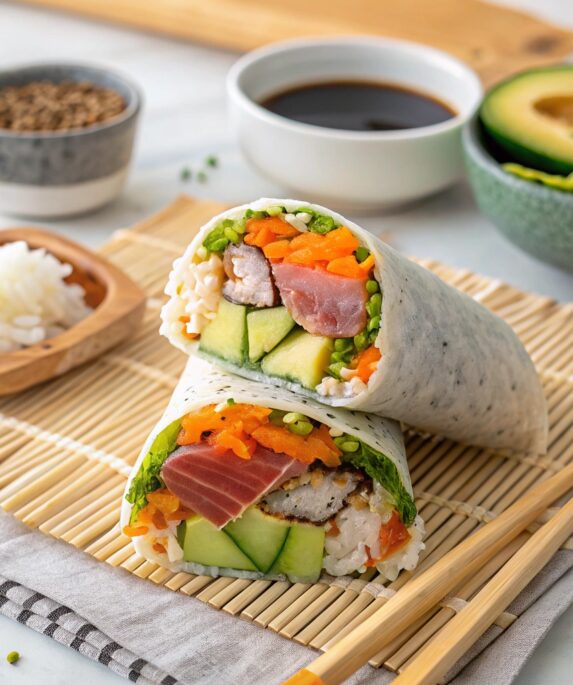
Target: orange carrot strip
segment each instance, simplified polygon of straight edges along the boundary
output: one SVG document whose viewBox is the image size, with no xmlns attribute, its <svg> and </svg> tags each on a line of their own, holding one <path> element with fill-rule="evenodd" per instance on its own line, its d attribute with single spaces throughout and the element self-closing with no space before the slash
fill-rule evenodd
<svg viewBox="0 0 573 685">
<path fill-rule="evenodd" d="M 331 260 L 327 267 L 327 271 L 339 275 L 349 278 L 358 279 L 367 279 L 367 271 L 363 270 L 353 254 L 348 256 L 342 257 Z"/>
<path fill-rule="evenodd" d="M 373 345 L 358 354 L 352 362 L 353 372 L 350 377 L 358 376 L 363 382 L 367 383 L 369 379 L 374 372 L 381 357 L 381 351 Z"/>
<path fill-rule="evenodd" d="M 325 425 L 318 429 L 314 429 L 310 435 L 305 437 L 296 435 L 285 428 L 271 424 L 267 424 L 258 428 L 252 433 L 252 437 L 261 445 L 276 452 L 281 452 L 303 463 L 312 463 L 315 459 L 319 459 L 327 465 L 340 465 L 339 457 L 341 453 L 329 434 Z"/>
<path fill-rule="evenodd" d="M 247 233 L 257 233 L 261 230 L 265 229 L 272 232 L 273 234 L 288 237 L 297 236 L 300 232 L 287 222 L 278 217 L 267 217 L 260 219 L 249 219 L 246 224 L 246 229 Z"/>
<path fill-rule="evenodd" d="M 159 553 L 166 553 L 166 550 L 164 546 L 160 543 L 157 542 L 153 544 L 153 550 Z"/>
<path fill-rule="evenodd" d="M 180 504 L 179 498 L 175 495 L 171 493 L 165 488 L 160 489 L 147 494 L 147 501 L 154 505 L 162 514 L 169 514 L 175 511 L 179 508 Z"/>
<path fill-rule="evenodd" d="M 194 515 L 193 511 L 185 508 L 181 508 L 176 511 L 171 513 L 166 516 L 166 521 L 180 521 L 189 518 Z"/>
<path fill-rule="evenodd" d="M 135 537 L 144 535 L 149 532 L 149 528 L 147 526 L 127 525 L 123 527 L 123 533 L 130 537 Z"/>
<path fill-rule="evenodd" d="M 263 247 L 263 252 L 265 256 L 269 259 L 282 259 L 286 257 L 290 252 L 290 241 L 286 240 L 279 240 L 270 243 Z"/>
<path fill-rule="evenodd" d="M 250 459 L 257 446 L 255 440 L 251 439 L 242 431 L 235 433 L 229 430 L 224 430 L 213 434 L 207 440 L 209 444 L 219 448 L 223 451 L 231 450 L 237 456 L 243 459 Z"/>
</svg>

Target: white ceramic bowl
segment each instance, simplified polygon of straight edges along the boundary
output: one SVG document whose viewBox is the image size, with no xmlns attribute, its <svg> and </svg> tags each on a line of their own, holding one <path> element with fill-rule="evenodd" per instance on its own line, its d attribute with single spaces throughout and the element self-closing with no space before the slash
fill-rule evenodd
<svg viewBox="0 0 573 685">
<path fill-rule="evenodd" d="M 254 51 L 239 59 L 229 73 L 227 82 L 232 122 L 245 156 L 265 175 L 303 196 L 338 208 L 362 211 L 408 202 L 439 191 L 454 183 L 462 174 L 461 128 L 474 112 L 482 96 L 481 84 L 476 74 L 459 60 L 437 50 L 414 43 L 382 38 L 352 37 L 344 38 L 287 41 Z M 330 129 L 293 121 L 269 111 L 259 104 L 264 98 L 299 85 L 340 80 L 367 80 L 402 85 L 437 98 L 452 106 L 458 115 L 442 123 L 408 130 L 367 132 Z"/>
</svg>

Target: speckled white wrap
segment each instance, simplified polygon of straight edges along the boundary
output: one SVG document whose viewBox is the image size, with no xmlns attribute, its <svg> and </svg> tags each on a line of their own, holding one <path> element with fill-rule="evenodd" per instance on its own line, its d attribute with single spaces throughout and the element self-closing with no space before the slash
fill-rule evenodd
<svg viewBox="0 0 573 685">
<path fill-rule="evenodd" d="M 181 258 L 174 263 L 166 290 L 171 296 L 171 307 L 166 306 L 162 331 L 174 345 L 188 354 L 196 354 L 198 343 L 185 338 L 174 322 L 177 287 L 186 269 L 193 268 L 192 258 L 206 236 L 223 218 L 241 218 L 247 208 L 259 210 L 278 205 L 292 211 L 306 206 L 330 216 L 350 229 L 376 257 L 375 276 L 381 285 L 383 296 L 380 332 L 375 344 L 382 352 L 382 358 L 365 391 L 351 398 L 323 397 L 296 384 L 265 376 L 261 372 L 216 361 L 228 370 L 246 377 L 284 387 L 328 405 L 369 412 L 399 420 L 415 428 L 467 444 L 545 454 L 547 447 L 547 411 L 542 387 L 534 366 L 521 342 L 508 324 L 469 296 L 447 284 L 434 274 L 403 256 L 362 228 L 329 209 L 301 201 L 278 199 L 262 199 L 227 211 L 215 217 L 202 227 Z"/>
</svg>

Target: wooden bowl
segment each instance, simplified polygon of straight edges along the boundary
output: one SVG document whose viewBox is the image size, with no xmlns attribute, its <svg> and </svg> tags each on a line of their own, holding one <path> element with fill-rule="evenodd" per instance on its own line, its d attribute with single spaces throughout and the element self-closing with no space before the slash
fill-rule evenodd
<svg viewBox="0 0 573 685">
<path fill-rule="evenodd" d="M 129 277 L 102 257 L 72 241 L 51 232 L 34 228 L 17 228 L 0 231 L 0 245 L 24 239 L 33 249 L 43 247 L 61 261 L 72 265 L 73 271 L 66 281 L 80 283 L 86 291 L 86 303 L 94 309 L 93 313 L 77 324 L 61 334 L 21 350 L 0 354 L 0 396 L 18 392 L 62 374 L 79 365 L 98 356 L 124 339 L 140 324 L 145 308 L 145 294 Z"/>
</svg>

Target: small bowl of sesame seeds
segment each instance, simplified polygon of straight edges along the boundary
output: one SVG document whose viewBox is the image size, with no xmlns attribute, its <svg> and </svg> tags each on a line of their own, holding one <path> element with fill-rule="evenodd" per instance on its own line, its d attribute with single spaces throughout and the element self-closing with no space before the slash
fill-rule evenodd
<svg viewBox="0 0 573 685">
<path fill-rule="evenodd" d="M 108 203 L 120 193 L 125 183 L 131 159 L 138 117 L 141 107 L 141 97 L 137 88 L 126 79 L 107 69 L 71 64 L 51 64 L 0 70 L 0 211 L 10 214 L 40 218 L 71 216 L 91 211 Z"/>
</svg>

